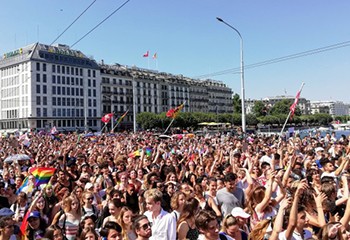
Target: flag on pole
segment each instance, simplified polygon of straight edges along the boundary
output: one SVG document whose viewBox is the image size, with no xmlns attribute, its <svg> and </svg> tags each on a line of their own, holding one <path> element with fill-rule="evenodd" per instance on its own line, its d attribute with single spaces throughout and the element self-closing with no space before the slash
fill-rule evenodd
<svg viewBox="0 0 350 240">
<path fill-rule="evenodd" d="M 36 186 L 38 186 L 42 184 L 47 184 L 50 180 L 50 179 L 54 174 L 56 170 L 56 168 L 40 167 L 37 167 L 30 169 L 30 173 L 36 178 Z"/>
<path fill-rule="evenodd" d="M 178 113 L 183 109 L 184 105 L 184 103 L 183 103 L 174 109 L 170 109 L 166 114 L 167 117 L 175 119 Z"/>
<path fill-rule="evenodd" d="M 292 119 L 294 115 L 299 99 L 301 93 L 301 89 L 300 92 L 299 90 L 295 98 L 294 103 L 290 106 L 291 116 L 290 114 L 290 119 Z"/>
<path fill-rule="evenodd" d="M 117 125 L 121 124 L 120 123 L 127 114 L 129 111 L 128 109 L 123 115 L 116 119 L 116 120 Z"/>
<path fill-rule="evenodd" d="M 106 125 L 109 121 L 110 122 L 111 119 L 113 115 L 113 113 L 109 113 L 105 115 L 101 118 L 101 121 L 105 123 Z"/>
<path fill-rule="evenodd" d="M 147 51 L 144 55 L 143 53 L 143 57 L 149 57 L 149 51 Z"/>
<path fill-rule="evenodd" d="M 24 187 L 28 186 L 28 175 L 22 182 L 21 186 L 17 189 L 16 194 L 19 194 L 22 190 Z"/>
<path fill-rule="evenodd" d="M 157 53 L 154 53 L 153 58 L 153 59 L 157 59 Z"/>
</svg>

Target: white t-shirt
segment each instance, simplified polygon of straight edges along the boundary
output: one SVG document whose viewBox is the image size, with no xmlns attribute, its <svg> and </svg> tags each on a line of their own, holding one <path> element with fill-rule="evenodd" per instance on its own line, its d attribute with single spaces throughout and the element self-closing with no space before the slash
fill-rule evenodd
<svg viewBox="0 0 350 240">
<path fill-rule="evenodd" d="M 304 230 L 304 238 L 302 238 L 301 234 L 297 233 L 299 232 L 294 231 L 292 235 L 292 238 L 289 240 L 307 240 L 311 238 L 312 238 L 312 234 L 309 230 L 305 230 L 304 228 L 303 232 Z M 287 240 L 287 239 L 285 235 L 286 230 L 282 232 L 279 235 L 279 240 Z"/>
</svg>

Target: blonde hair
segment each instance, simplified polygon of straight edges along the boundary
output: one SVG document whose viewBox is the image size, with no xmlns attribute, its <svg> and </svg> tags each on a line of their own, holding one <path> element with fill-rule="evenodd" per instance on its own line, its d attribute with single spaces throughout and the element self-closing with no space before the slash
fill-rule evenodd
<svg viewBox="0 0 350 240">
<path fill-rule="evenodd" d="M 129 208 L 125 206 L 123 206 L 121 210 L 117 219 L 117 221 L 122 228 L 122 233 L 123 239 L 128 239 L 128 234 L 129 226 L 128 226 L 124 223 L 123 218 L 126 212 L 130 211 L 132 214 L 132 210 Z M 132 226 L 132 221 L 131 224 Z"/>
<path fill-rule="evenodd" d="M 79 200 L 75 194 L 72 194 L 70 195 L 63 200 L 63 209 L 65 213 L 72 211 L 72 202 L 75 200 L 77 202 L 78 206 L 77 211 L 76 213 L 81 216 L 81 205 Z"/>
<path fill-rule="evenodd" d="M 150 189 L 145 192 L 144 197 L 145 199 L 148 198 L 152 199 L 154 202 L 161 202 L 163 197 L 163 196 L 162 192 L 157 189 Z"/>
</svg>

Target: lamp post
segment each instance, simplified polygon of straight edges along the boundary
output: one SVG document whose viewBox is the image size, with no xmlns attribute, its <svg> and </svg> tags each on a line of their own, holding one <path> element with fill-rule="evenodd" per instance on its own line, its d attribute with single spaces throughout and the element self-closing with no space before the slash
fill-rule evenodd
<svg viewBox="0 0 350 240">
<path fill-rule="evenodd" d="M 132 84 L 133 100 L 133 130 L 135 134 L 137 130 L 136 123 L 136 87 L 135 76 L 136 75 L 132 74 Z"/>
<path fill-rule="evenodd" d="M 241 99 L 242 117 L 242 129 L 243 135 L 246 131 L 246 120 L 245 101 L 245 97 L 244 78 L 244 70 L 243 51 L 243 39 L 239 31 L 235 28 L 226 22 L 222 19 L 218 17 L 217 16 L 217 20 L 223 23 L 235 31 L 238 35 L 240 39 L 240 57 L 241 65 L 240 63 L 241 82 Z"/>
</svg>

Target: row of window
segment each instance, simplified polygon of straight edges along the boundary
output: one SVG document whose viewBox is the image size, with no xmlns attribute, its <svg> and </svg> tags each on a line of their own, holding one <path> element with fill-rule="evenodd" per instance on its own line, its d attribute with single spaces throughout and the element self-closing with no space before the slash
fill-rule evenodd
<svg viewBox="0 0 350 240">
<path fill-rule="evenodd" d="M 80 127 L 80 128 L 84 127 L 84 120 L 76 120 L 72 119 L 74 120 L 54 120 L 53 125 L 59 128 L 76 128 Z M 47 120 L 37 120 L 36 123 L 36 128 L 45 128 L 49 126 L 47 123 Z M 96 127 L 97 125 L 97 120 L 90 120 L 92 119 L 88 120 L 88 126 L 92 127 Z"/>
</svg>

